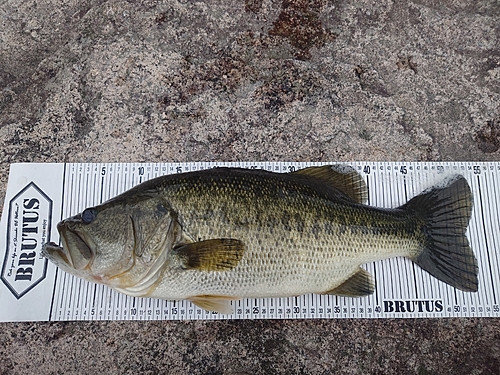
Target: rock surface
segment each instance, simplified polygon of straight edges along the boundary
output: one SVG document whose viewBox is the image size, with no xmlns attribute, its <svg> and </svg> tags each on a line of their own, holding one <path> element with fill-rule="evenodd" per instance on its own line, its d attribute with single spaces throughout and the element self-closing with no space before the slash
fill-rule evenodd
<svg viewBox="0 0 500 375">
<path fill-rule="evenodd" d="M 397 2 L 303 0 L 100 1 L 5 0 L 0 9 L 0 199 L 3 204 L 9 165 L 15 162 L 69 162 L 294 160 L 303 161 L 401 160 L 500 160 L 500 3 L 496 0 L 472 1 L 458 0 Z M 324 320 L 294 321 L 23 323 L 2 324 L 0 335 L 0 374 L 43 373 L 139 373 L 248 374 L 300 373 L 495 374 L 500 367 L 500 321 L 496 319 L 423 319 L 419 320 Z"/>
</svg>

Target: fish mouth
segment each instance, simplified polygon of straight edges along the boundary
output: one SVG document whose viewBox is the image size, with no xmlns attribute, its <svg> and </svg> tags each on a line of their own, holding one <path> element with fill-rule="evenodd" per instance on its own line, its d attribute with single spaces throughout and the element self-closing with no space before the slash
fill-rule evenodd
<svg viewBox="0 0 500 375">
<path fill-rule="evenodd" d="M 53 242 L 50 242 L 43 245 L 41 255 L 50 260 L 58 266 L 62 264 L 72 267 L 72 262 L 70 256 L 66 252 L 64 248 L 60 246 Z"/>
<path fill-rule="evenodd" d="M 42 255 L 53 261 L 57 266 L 61 265 L 79 270 L 85 269 L 90 266 L 94 257 L 94 253 L 84 234 L 69 228 L 64 222 L 60 222 L 57 227 L 60 234 L 62 245 L 62 247 L 52 242 L 45 244 L 42 250 Z"/>
</svg>

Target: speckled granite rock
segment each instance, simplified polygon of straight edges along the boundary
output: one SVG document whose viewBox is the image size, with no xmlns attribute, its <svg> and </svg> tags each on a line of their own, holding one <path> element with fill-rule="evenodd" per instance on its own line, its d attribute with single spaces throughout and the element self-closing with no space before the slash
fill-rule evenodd
<svg viewBox="0 0 500 375">
<path fill-rule="evenodd" d="M 498 374 L 500 355 L 500 333 L 491 319 L 431 319 L 409 320 L 338 320 L 167 322 L 77 322 L 33 324 L 22 323 L 5 325 L 1 333 L 0 363 L 2 374 L 41 373 L 67 373 L 152 374 L 164 373 L 177 374 L 303 374 Z"/>
<path fill-rule="evenodd" d="M 6 1 L 0 6 L 0 198 L 2 202 L 10 162 L 115 161 L 274 160 L 344 161 L 349 160 L 500 160 L 500 4 L 497 0 L 469 2 L 464 0 L 395 2 L 303 0 L 151 1 Z M 495 374 L 500 367 L 500 323 L 498 319 L 409 320 L 166 322 L 35 323 L 2 324 L 0 335 L 0 374 L 43 373 L 130 373 L 256 374 L 295 373 Z"/>
</svg>

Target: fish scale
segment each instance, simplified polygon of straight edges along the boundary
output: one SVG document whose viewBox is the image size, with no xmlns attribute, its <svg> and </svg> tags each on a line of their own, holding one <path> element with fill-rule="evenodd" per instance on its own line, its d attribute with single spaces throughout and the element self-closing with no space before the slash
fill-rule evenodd
<svg viewBox="0 0 500 375">
<path fill-rule="evenodd" d="M 388 257 L 403 255 L 414 255 L 419 245 L 415 238 L 409 241 L 405 231 L 408 220 L 400 222 L 393 219 L 385 228 L 376 227 L 373 222 L 385 220 L 386 212 L 373 209 L 359 208 L 351 202 L 345 201 L 341 204 L 328 200 L 316 193 L 303 200 L 304 188 L 301 184 L 287 183 L 277 176 L 266 174 L 259 179 L 248 178 L 245 171 L 239 175 L 224 178 L 227 171 L 215 169 L 214 173 L 220 172 L 220 179 L 210 178 L 210 183 L 198 180 L 193 181 L 176 179 L 172 189 L 166 182 L 159 189 L 182 219 L 184 230 L 193 238 L 200 240 L 223 237 L 232 237 L 242 239 L 246 246 L 242 261 L 236 268 L 221 274 L 214 272 L 208 275 L 195 270 L 188 273 L 179 272 L 176 278 L 167 276 L 151 296 L 173 295 L 177 298 L 185 298 L 190 295 L 218 295 L 248 297 L 299 295 L 312 292 L 327 292 L 355 273 L 359 265 Z M 286 216 L 299 218 L 305 228 L 301 232 L 296 224 L 282 219 Z M 349 221 L 372 224 L 357 228 L 343 224 Z M 208 207 L 214 213 L 207 219 L 202 207 Z M 346 219 L 344 211 L 352 211 L 352 216 Z M 325 227 L 331 227 L 331 233 L 324 231 Z M 376 220 L 376 213 L 385 218 Z M 385 232 L 391 233 L 384 236 L 377 232 Z M 260 239 L 260 244 L 255 244 L 255 238 Z M 221 198 L 214 201 L 213 196 Z M 248 224 L 242 225 L 245 220 Z"/>
</svg>

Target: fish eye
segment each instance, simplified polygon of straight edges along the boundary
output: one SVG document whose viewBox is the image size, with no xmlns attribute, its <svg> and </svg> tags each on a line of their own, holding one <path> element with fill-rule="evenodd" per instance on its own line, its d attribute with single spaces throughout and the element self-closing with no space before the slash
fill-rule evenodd
<svg viewBox="0 0 500 375">
<path fill-rule="evenodd" d="M 95 219 L 97 215 L 97 210 L 96 212 L 95 208 L 87 208 L 82 212 L 81 216 L 83 223 L 88 224 L 92 223 Z"/>
</svg>

